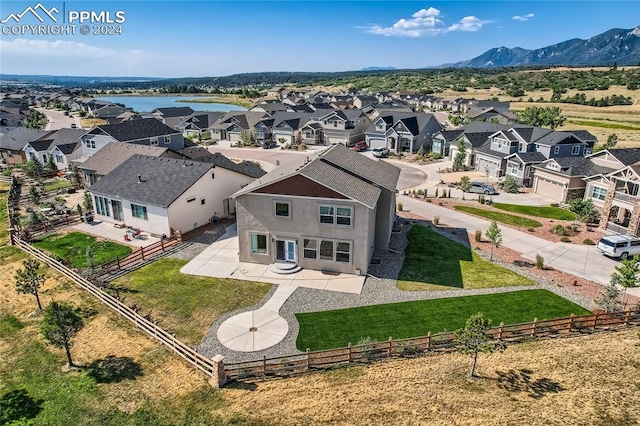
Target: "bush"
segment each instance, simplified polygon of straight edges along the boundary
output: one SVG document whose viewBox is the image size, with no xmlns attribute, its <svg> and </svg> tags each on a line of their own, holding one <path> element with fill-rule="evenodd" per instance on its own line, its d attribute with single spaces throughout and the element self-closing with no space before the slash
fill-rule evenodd
<svg viewBox="0 0 640 426">
<path fill-rule="evenodd" d="M 571 239 L 567 236 L 563 236 L 560 240 L 561 242 L 565 242 L 567 243 L 571 242 Z"/>
<path fill-rule="evenodd" d="M 567 234 L 566 230 L 563 225 L 558 224 L 551 228 L 551 232 L 554 234 L 556 234 L 562 236 L 566 236 Z"/>
<path fill-rule="evenodd" d="M 485 200 L 485 198 L 483 194 L 480 194 L 478 197 L 478 201 L 480 204 L 484 204 Z"/>
<path fill-rule="evenodd" d="M 481 242 L 482 240 L 482 231 L 480 230 L 476 230 L 475 233 L 474 238 L 476 242 Z"/>
<path fill-rule="evenodd" d="M 432 221 L 434 225 L 439 225 L 440 217 L 438 216 L 434 216 Z"/>
<path fill-rule="evenodd" d="M 502 183 L 502 188 L 505 192 L 510 193 L 518 193 L 519 191 L 519 186 L 518 182 L 516 178 L 512 176 L 507 176 Z"/>
<path fill-rule="evenodd" d="M 527 231 L 530 232 L 535 232 L 535 229 L 533 228 L 528 228 Z"/>
<path fill-rule="evenodd" d="M 403 205 L 402 203 L 398 203 L 397 206 L 397 210 L 399 211 L 403 211 Z"/>
<path fill-rule="evenodd" d="M 541 255 L 537 254 L 536 255 L 536 262 L 535 262 L 537 270 L 538 269 L 544 269 L 544 259 Z"/>
<path fill-rule="evenodd" d="M 588 245 L 595 245 L 594 241 L 591 241 L 593 240 L 586 238 L 588 239 L 583 240 L 583 244 Z"/>
</svg>

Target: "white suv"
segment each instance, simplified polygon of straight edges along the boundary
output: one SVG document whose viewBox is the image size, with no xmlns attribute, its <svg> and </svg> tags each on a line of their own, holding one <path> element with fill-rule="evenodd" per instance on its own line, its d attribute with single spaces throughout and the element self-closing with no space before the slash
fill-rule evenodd
<svg viewBox="0 0 640 426">
<path fill-rule="evenodd" d="M 640 254 L 640 238 L 627 235 L 617 235 L 615 236 L 609 236 L 601 238 L 596 247 L 598 251 L 607 256 L 624 260 L 633 255 Z"/>
</svg>

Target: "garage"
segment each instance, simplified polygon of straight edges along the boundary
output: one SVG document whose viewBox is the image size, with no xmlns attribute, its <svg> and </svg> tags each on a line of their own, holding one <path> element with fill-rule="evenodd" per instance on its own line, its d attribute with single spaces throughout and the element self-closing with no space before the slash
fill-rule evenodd
<svg viewBox="0 0 640 426">
<path fill-rule="evenodd" d="M 367 137 L 367 143 L 370 149 L 386 147 L 386 140 L 383 136 L 383 138 L 375 137 Z"/>
<path fill-rule="evenodd" d="M 566 186 L 564 183 L 551 179 L 541 176 L 536 175 L 534 179 L 534 192 L 538 194 L 549 198 L 559 202 L 565 202 L 566 194 Z"/>
<path fill-rule="evenodd" d="M 486 158 L 480 157 L 479 154 L 476 158 L 476 170 L 485 173 L 488 169 L 488 175 L 490 176 L 497 177 L 499 172 L 499 163 L 492 162 Z M 453 152 L 453 147 L 452 150 Z"/>
</svg>

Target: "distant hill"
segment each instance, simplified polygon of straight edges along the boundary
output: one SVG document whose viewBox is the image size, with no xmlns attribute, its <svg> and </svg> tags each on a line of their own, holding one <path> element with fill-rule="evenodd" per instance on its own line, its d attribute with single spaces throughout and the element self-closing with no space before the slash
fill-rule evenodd
<svg viewBox="0 0 640 426">
<path fill-rule="evenodd" d="M 451 67 L 490 68 L 516 66 L 562 65 L 571 66 L 609 66 L 615 62 L 619 65 L 638 65 L 640 61 L 640 26 L 632 29 L 612 29 L 587 40 L 573 39 L 549 46 L 533 50 L 522 49 L 518 47 L 514 48 L 500 47 L 491 49 L 479 56 L 469 60 L 447 65 Z"/>
<path fill-rule="evenodd" d="M 146 82 L 164 80 L 160 78 L 150 77 L 122 77 L 92 76 L 88 77 L 82 76 L 63 76 L 41 75 L 26 75 L 4 74 L 0 74 L 0 80 L 7 82 L 19 82 L 38 83 L 57 84 L 68 85 L 72 84 L 83 85 L 99 85 L 113 83 Z"/>
<path fill-rule="evenodd" d="M 377 66 L 369 66 L 371 67 L 366 67 L 361 69 L 360 71 L 384 71 L 397 70 L 397 68 L 390 66 L 385 67 Z"/>
</svg>

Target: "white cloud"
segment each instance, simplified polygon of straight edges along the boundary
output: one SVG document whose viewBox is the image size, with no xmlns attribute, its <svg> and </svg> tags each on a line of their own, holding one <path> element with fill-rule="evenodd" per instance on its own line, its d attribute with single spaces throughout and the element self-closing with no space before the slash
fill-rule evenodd
<svg viewBox="0 0 640 426">
<path fill-rule="evenodd" d="M 535 15 L 532 13 L 530 13 L 526 15 L 516 15 L 512 17 L 513 20 L 522 21 L 526 21 L 534 17 Z"/>
<path fill-rule="evenodd" d="M 371 25 L 364 28 L 366 32 L 377 35 L 408 37 L 420 37 L 426 35 L 432 35 L 444 33 L 452 31 L 477 31 L 481 29 L 483 25 L 490 21 L 483 21 L 473 16 L 468 16 L 463 18 L 458 23 L 447 26 L 445 22 L 441 19 L 441 11 L 430 6 L 428 9 L 422 9 L 416 12 L 409 18 L 402 18 L 389 27 L 377 25 Z"/>
</svg>

